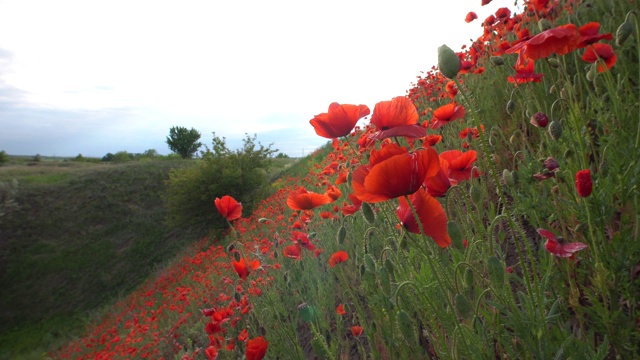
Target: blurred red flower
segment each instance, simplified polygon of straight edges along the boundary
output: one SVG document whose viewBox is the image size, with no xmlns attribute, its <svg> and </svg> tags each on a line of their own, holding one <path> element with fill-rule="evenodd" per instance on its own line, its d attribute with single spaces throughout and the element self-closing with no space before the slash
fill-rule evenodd
<svg viewBox="0 0 640 360">
<path fill-rule="evenodd" d="M 587 197 L 591 194 L 592 190 L 592 181 L 591 174 L 589 169 L 584 169 L 586 170 L 581 170 L 576 173 L 576 187 L 578 194 L 582 197 Z"/>
<path fill-rule="evenodd" d="M 283 250 L 283 256 L 294 259 L 299 260 L 301 259 L 301 245 L 297 244 L 296 244 L 285 247 Z"/>
<path fill-rule="evenodd" d="M 442 248 L 446 248 L 451 242 L 447 229 L 448 218 L 442 206 L 438 200 L 428 194 L 425 190 L 421 188 L 414 194 L 408 197 L 417 213 L 423 228 L 425 235 L 429 236 Z M 407 231 L 418 234 L 420 233 L 420 227 L 414 216 L 410 206 L 405 197 L 399 198 L 399 206 L 396 211 L 398 218 Z"/>
<path fill-rule="evenodd" d="M 606 65 L 598 64 L 597 72 L 603 72 L 613 67 L 617 60 L 617 57 L 612 48 L 611 45 L 602 43 L 595 43 L 587 47 L 581 59 L 586 62 L 593 63 L 597 62 L 598 59 L 602 59 Z"/>
<path fill-rule="evenodd" d="M 456 104 L 458 103 L 449 103 L 451 104 L 444 105 L 435 110 L 433 114 L 433 118 L 430 128 L 437 129 L 446 124 L 457 119 L 460 119 L 464 117 L 466 113 L 465 108 L 461 105 Z"/>
<path fill-rule="evenodd" d="M 519 84 L 531 82 L 541 82 L 544 74 L 536 74 L 534 71 L 535 61 L 525 57 L 521 51 L 521 55 L 519 56 L 515 66 L 516 75 L 507 77 L 508 82 Z"/>
<path fill-rule="evenodd" d="M 356 325 L 355 325 L 351 327 L 351 332 L 354 337 L 358 337 L 362 335 L 363 331 L 363 327 Z"/>
<path fill-rule="evenodd" d="M 426 136 L 426 130 L 418 125 L 419 116 L 416 107 L 410 99 L 404 96 L 398 96 L 389 101 L 381 101 L 376 104 L 371 119 L 371 124 L 376 126 L 377 131 L 368 137 L 372 139 L 379 140 L 396 136 L 401 136 L 413 138 L 420 138 Z"/>
<path fill-rule="evenodd" d="M 237 202 L 233 197 L 226 195 L 221 198 L 216 198 L 214 202 L 217 209 L 219 213 L 229 221 L 231 221 L 240 218 L 242 215 L 242 207 L 241 203 Z"/>
<path fill-rule="evenodd" d="M 338 251 L 331 255 L 331 256 L 329 260 L 329 264 L 332 268 L 333 267 L 340 263 L 344 262 L 348 259 L 348 255 L 346 251 Z"/>
<path fill-rule="evenodd" d="M 332 198 L 324 194 L 320 194 L 312 192 L 307 191 L 304 187 L 301 187 L 296 190 L 290 193 L 286 203 L 291 209 L 296 210 L 309 210 L 323 205 L 328 204 L 333 202 Z"/>
<path fill-rule="evenodd" d="M 246 279 L 250 272 L 259 268 L 260 266 L 260 261 L 258 260 L 249 261 L 248 263 L 245 263 L 245 259 L 241 257 L 240 261 L 232 261 L 232 264 L 236 272 L 241 279 Z"/>
<path fill-rule="evenodd" d="M 554 233 L 548 230 L 544 229 L 537 229 L 537 232 L 546 239 L 545 245 L 545 249 L 556 256 L 561 257 L 570 257 L 576 252 L 584 249 L 589 247 L 587 245 L 580 242 L 566 243 L 559 241 L 556 237 Z"/>
<path fill-rule="evenodd" d="M 439 162 L 437 152 L 432 148 L 422 149 L 410 154 L 407 149 L 391 142 L 379 150 L 371 150 L 370 163 L 359 167 L 352 174 L 353 193 L 362 201 L 373 203 L 387 200 L 401 196 L 411 194 L 418 190 L 426 177 L 436 175 L 439 169 Z"/>
<path fill-rule="evenodd" d="M 424 182 L 424 184 L 427 189 L 428 194 L 435 197 L 442 197 L 446 195 L 449 188 L 457 184 L 457 181 L 454 179 L 450 179 L 449 175 L 449 164 L 445 159 L 439 158 L 440 165 L 440 169 L 436 175 L 427 177 Z"/>
<path fill-rule="evenodd" d="M 335 102 L 329 105 L 328 113 L 323 113 L 315 116 L 309 123 L 314 127 L 317 135 L 327 138 L 335 138 L 348 135 L 353 129 L 359 119 L 370 114 L 370 109 L 365 105 L 339 104 Z"/>
<path fill-rule="evenodd" d="M 266 353 L 268 346 L 268 342 L 263 339 L 265 338 L 261 336 L 247 341 L 247 347 L 245 353 L 246 360 L 259 360 L 263 359 Z"/>
<path fill-rule="evenodd" d="M 466 15 L 465 22 L 469 23 L 478 18 L 477 14 L 474 12 L 470 12 Z"/>
<path fill-rule="evenodd" d="M 595 43 L 603 39 L 608 40 L 612 40 L 614 36 L 610 33 L 602 34 L 599 33 L 600 25 L 598 22 L 589 22 L 578 29 L 581 36 L 580 42 L 578 46 L 579 48 L 585 47 L 590 44 Z"/>
<path fill-rule="evenodd" d="M 344 304 L 339 304 L 336 309 L 336 313 L 339 315 L 345 315 L 346 313 L 345 309 L 344 308 Z"/>
<path fill-rule="evenodd" d="M 440 159 L 445 159 L 448 163 L 448 178 L 455 179 L 457 182 L 467 180 L 473 176 L 474 178 L 480 176 L 476 170 L 472 175 L 473 163 L 476 161 L 477 155 L 475 150 L 470 150 L 464 153 L 459 150 L 449 150 L 443 152 L 439 155 Z"/>
<path fill-rule="evenodd" d="M 545 58 L 554 53 L 560 55 L 564 55 L 577 49 L 581 38 L 581 36 L 575 24 L 567 24 L 544 31 L 534 36 L 527 40 L 521 41 L 517 44 L 506 50 L 505 53 L 508 54 L 519 52 L 521 56 L 525 56 L 533 61 L 541 58 Z M 522 48 L 524 51 L 520 52 Z"/>
</svg>

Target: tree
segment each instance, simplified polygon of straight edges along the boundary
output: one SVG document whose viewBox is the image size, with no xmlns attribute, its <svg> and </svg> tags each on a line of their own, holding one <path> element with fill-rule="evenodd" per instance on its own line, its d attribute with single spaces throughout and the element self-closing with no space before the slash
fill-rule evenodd
<svg viewBox="0 0 640 360">
<path fill-rule="evenodd" d="M 193 154 L 202 146 L 202 143 L 198 141 L 200 139 L 201 135 L 196 129 L 192 128 L 189 130 L 184 127 L 177 127 L 171 127 L 169 135 L 166 140 L 170 150 L 178 154 L 184 159 L 191 158 Z"/>
</svg>

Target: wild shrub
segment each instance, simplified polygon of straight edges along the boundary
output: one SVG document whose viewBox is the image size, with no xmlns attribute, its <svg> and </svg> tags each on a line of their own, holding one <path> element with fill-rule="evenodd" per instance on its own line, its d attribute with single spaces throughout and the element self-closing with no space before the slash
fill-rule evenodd
<svg viewBox="0 0 640 360">
<path fill-rule="evenodd" d="M 229 195 L 242 202 L 246 213 L 250 213 L 252 205 L 260 199 L 261 189 L 267 182 L 267 173 L 271 164 L 270 156 L 278 150 L 271 148 L 272 144 L 266 147 L 258 142 L 256 136 L 247 135 L 243 141 L 243 148 L 234 151 L 228 148 L 224 137 L 219 137 L 213 134 L 212 148 L 202 152 L 202 159 L 197 166 L 181 169 L 175 169 L 170 173 L 165 200 L 168 210 L 168 222 L 173 226 L 198 226 L 214 228 L 224 227 L 224 219 L 218 215 L 214 203 L 214 198 Z"/>
<path fill-rule="evenodd" d="M 8 153 L 7 155 L 6 151 L 2 150 L 1 152 L 0 150 L 0 166 L 2 166 L 4 164 L 8 163 L 10 159 L 9 158 Z"/>
</svg>

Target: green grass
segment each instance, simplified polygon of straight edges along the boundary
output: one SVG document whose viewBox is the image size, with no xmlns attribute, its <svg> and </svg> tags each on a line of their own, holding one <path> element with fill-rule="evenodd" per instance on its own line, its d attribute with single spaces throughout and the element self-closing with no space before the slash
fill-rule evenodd
<svg viewBox="0 0 640 360">
<path fill-rule="evenodd" d="M 196 241 L 207 232 L 203 230 L 170 230 L 163 223 L 165 214 L 161 197 L 170 169 L 194 164 L 187 161 L 154 161 L 150 162 L 136 162 L 120 165 L 101 165 L 56 163 L 0 168 L 0 180 L 18 179 L 19 187 L 17 198 L 18 208 L 7 218 L 3 219 L 0 235 L 0 285 L 3 290 L 0 295 L 0 318 L 0 349 L 20 354 L 35 349 L 47 350 L 52 342 L 67 339 L 70 331 L 76 334 L 83 315 L 107 303 L 119 294 L 128 292 L 145 279 L 159 265 L 171 258 L 187 244 Z"/>
</svg>

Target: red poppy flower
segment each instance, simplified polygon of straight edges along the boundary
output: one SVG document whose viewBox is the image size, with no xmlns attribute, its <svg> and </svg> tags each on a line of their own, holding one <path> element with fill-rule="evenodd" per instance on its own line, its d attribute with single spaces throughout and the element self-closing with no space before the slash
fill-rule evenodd
<svg viewBox="0 0 640 360">
<path fill-rule="evenodd" d="M 583 61 L 591 63 L 595 63 L 598 59 L 602 59 L 605 63 L 605 66 L 598 64 L 597 71 L 599 72 L 603 72 L 611 68 L 617 61 L 617 57 L 612 48 L 611 45 L 602 43 L 595 43 L 587 47 L 582 57 Z"/>
<path fill-rule="evenodd" d="M 510 17 L 511 13 L 511 11 L 509 8 L 503 7 L 497 10 L 495 14 L 496 18 L 500 19 L 504 19 Z"/>
<path fill-rule="evenodd" d="M 331 255 L 330 259 L 329 260 L 329 264 L 332 268 L 333 267 L 340 263 L 344 262 L 348 259 L 348 255 L 346 251 L 338 251 Z"/>
<path fill-rule="evenodd" d="M 336 101 L 329 106 L 328 113 L 323 113 L 315 116 L 309 123 L 314 127 L 317 135 L 327 138 L 335 138 L 348 135 L 353 129 L 359 119 L 370 114 L 370 109 L 365 105 L 339 104 Z"/>
<path fill-rule="evenodd" d="M 354 194 L 349 194 L 347 198 L 351 201 L 352 205 L 345 205 L 341 210 L 344 215 L 351 215 L 355 213 L 360 209 L 362 205 L 362 201 Z"/>
<path fill-rule="evenodd" d="M 229 221 L 231 221 L 240 218 L 242 214 L 242 205 L 238 202 L 231 196 L 226 195 L 221 198 L 216 198 L 214 202 L 217 209 L 219 213 Z"/>
<path fill-rule="evenodd" d="M 421 188 L 414 194 L 408 197 L 417 213 L 423 228 L 425 235 L 429 236 L 442 248 L 446 248 L 451 242 L 447 229 L 448 218 L 442 206 L 438 200 L 428 194 L 425 190 Z M 420 234 L 420 227 L 414 216 L 410 206 L 405 197 L 399 198 L 399 206 L 396 211 L 396 213 L 402 225 L 410 232 Z"/>
<path fill-rule="evenodd" d="M 484 6 L 490 3 L 492 0 L 482 0 L 481 5 L 482 6 Z"/>
<path fill-rule="evenodd" d="M 433 114 L 433 118 L 430 128 L 437 129 L 446 124 L 457 119 L 460 119 L 464 117 L 466 113 L 465 108 L 461 105 L 456 104 L 458 103 L 449 103 L 451 104 L 444 105 L 435 110 Z"/>
<path fill-rule="evenodd" d="M 513 76 L 509 76 L 507 79 L 509 82 L 519 84 L 531 82 L 541 82 L 544 74 L 536 74 L 534 71 L 535 61 L 527 58 L 521 53 L 516 62 L 515 70 L 517 75 Z"/>
<path fill-rule="evenodd" d="M 440 142 L 444 138 L 441 135 L 429 134 L 423 140 L 424 145 L 429 146 L 434 146 Z"/>
<path fill-rule="evenodd" d="M 589 22 L 578 29 L 581 36 L 580 42 L 578 46 L 580 48 L 586 47 L 587 45 L 595 43 L 603 39 L 608 40 L 612 40 L 614 36 L 610 33 L 602 34 L 599 33 L 600 25 L 598 22 Z"/>
<path fill-rule="evenodd" d="M 351 332 L 354 337 L 358 337 L 362 335 L 363 331 L 363 327 L 356 325 L 355 325 L 351 327 Z"/>
<path fill-rule="evenodd" d="M 301 247 L 299 244 L 295 244 L 285 247 L 283 250 L 283 255 L 286 257 L 298 260 L 302 259 L 301 258 Z"/>
<path fill-rule="evenodd" d="M 320 194 L 312 192 L 307 191 L 304 187 L 300 187 L 297 191 L 291 192 L 287 200 L 287 204 L 291 209 L 296 210 L 308 210 L 327 204 L 334 202 L 330 197 L 325 194 Z"/>
<path fill-rule="evenodd" d="M 442 197 L 446 195 L 449 188 L 457 184 L 457 180 L 449 178 L 449 166 L 448 162 L 444 159 L 440 158 L 440 171 L 436 175 L 425 178 L 424 184 L 427 189 L 428 194 L 435 197 Z"/>
<path fill-rule="evenodd" d="M 465 22 L 469 23 L 478 18 L 477 14 L 474 12 L 470 12 L 466 15 Z"/>
<path fill-rule="evenodd" d="M 371 119 L 371 124 L 375 125 L 378 131 L 370 135 L 369 138 L 379 140 L 396 136 L 401 136 L 413 138 L 420 138 L 426 136 L 426 130 L 418 125 L 419 116 L 416 107 L 410 99 L 404 96 L 398 96 L 389 101 L 381 101 L 376 104 Z"/>
<path fill-rule="evenodd" d="M 247 347 L 245 353 L 246 360 L 259 360 L 263 359 L 266 353 L 268 346 L 268 342 L 263 339 L 265 338 L 261 336 L 247 341 Z"/>
<path fill-rule="evenodd" d="M 558 241 L 554 233 L 548 230 L 544 229 L 538 229 L 537 232 L 546 239 L 545 245 L 545 249 L 556 256 L 561 257 L 570 257 L 576 252 L 584 249 L 589 247 L 587 245 L 580 242 L 566 243 Z"/>
<path fill-rule="evenodd" d="M 578 194 L 582 197 L 587 197 L 591 194 L 592 190 L 592 181 L 591 174 L 589 169 L 584 169 L 586 170 L 581 170 L 576 173 L 576 187 Z"/>
<path fill-rule="evenodd" d="M 522 41 L 505 51 L 506 54 L 516 53 L 523 49 L 525 50 L 521 54 L 532 60 L 536 60 L 541 58 L 545 58 L 554 53 L 560 55 L 564 55 L 577 49 L 581 38 L 580 34 L 577 28 L 574 24 L 567 24 L 544 31 L 534 36 L 527 40 Z"/>
<path fill-rule="evenodd" d="M 217 359 L 218 353 L 217 349 L 214 346 L 210 346 L 205 350 L 205 354 L 208 360 L 213 360 Z"/>
<path fill-rule="evenodd" d="M 449 178 L 454 179 L 459 182 L 461 181 L 468 180 L 473 174 L 473 177 L 478 177 L 479 175 L 477 171 L 472 174 L 473 163 L 476 161 L 477 155 L 475 150 L 470 150 L 464 153 L 459 150 L 450 150 L 441 153 L 438 157 L 447 161 L 449 172 L 448 174 Z"/>
<path fill-rule="evenodd" d="M 527 4 L 530 6 L 533 6 L 534 9 L 538 11 L 541 11 L 545 9 L 549 1 L 550 0 L 529 0 Z"/>
<path fill-rule="evenodd" d="M 341 316 L 346 314 L 346 312 L 344 308 L 344 304 L 339 304 L 336 309 L 336 313 Z"/>
<path fill-rule="evenodd" d="M 249 261 L 247 265 L 245 262 L 244 258 L 241 258 L 240 261 L 232 261 L 232 264 L 236 272 L 241 279 L 246 279 L 250 272 L 259 268 L 260 266 L 260 261 L 258 260 Z"/>
<path fill-rule="evenodd" d="M 436 175 L 439 169 L 439 161 L 436 151 L 432 148 L 428 148 L 409 153 L 407 149 L 392 143 L 385 146 L 380 151 L 372 150 L 369 164 L 358 167 L 353 173 L 352 178 L 353 193 L 362 201 L 373 203 L 387 200 L 401 196 L 411 194 L 418 190 L 426 177 Z"/>
<path fill-rule="evenodd" d="M 334 201 L 341 197 L 342 196 L 342 192 L 336 187 L 334 186 L 330 186 L 325 193 L 325 195 L 326 195 Z"/>
</svg>

